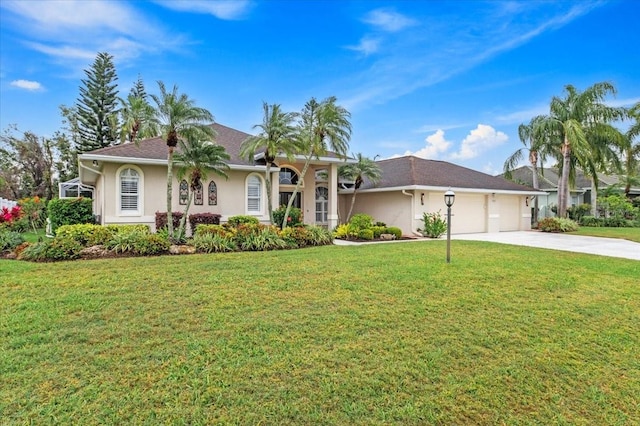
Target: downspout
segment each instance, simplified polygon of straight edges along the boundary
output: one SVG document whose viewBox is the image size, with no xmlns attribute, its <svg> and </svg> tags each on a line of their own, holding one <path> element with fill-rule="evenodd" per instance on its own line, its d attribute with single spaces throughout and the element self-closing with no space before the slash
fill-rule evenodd
<svg viewBox="0 0 640 426">
<path fill-rule="evenodd" d="M 404 189 L 403 188 L 402 193 L 402 194 L 411 198 L 410 224 L 411 228 L 411 233 L 418 236 L 422 237 L 422 234 L 418 233 L 419 232 L 414 231 L 413 226 L 414 223 L 415 211 L 414 194 L 410 193 L 409 193 Z"/>
<path fill-rule="evenodd" d="M 78 162 L 81 168 L 85 169 L 98 174 L 102 177 L 101 182 L 101 197 L 104 197 L 104 176 L 102 172 L 86 166 L 80 161 Z M 104 204 L 104 199 L 100 204 L 100 218 L 101 226 L 104 222 L 104 216 L 103 212 Z M 86 185 L 84 186 L 90 187 L 94 190 L 94 194 L 95 194 L 95 190 L 96 188 L 90 185 Z"/>
</svg>

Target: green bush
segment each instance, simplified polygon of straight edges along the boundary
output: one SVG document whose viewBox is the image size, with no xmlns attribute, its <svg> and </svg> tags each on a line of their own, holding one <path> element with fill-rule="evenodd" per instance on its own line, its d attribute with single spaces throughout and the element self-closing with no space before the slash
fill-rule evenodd
<svg viewBox="0 0 640 426">
<path fill-rule="evenodd" d="M 578 222 L 580 226 L 595 227 L 600 227 L 604 226 L 604 219 L 588 215 L 584 215 L 586 216 L 581 217 L 579 221 Z"/>
<path fill-rule="evenodd" d="M 627 219 L 623 217 L 610 217 L 604 219 L 604 226 L 607 227 L 616 227 L 620 228 L 625 227 L 634 227 L 634 221 L 632 220 Z"/>
<path fill-rule="evenodd" d="M 70 238 L 76 241 L 84 247 L 96 245 L 104 245 L 110 240 L 115 233 L 113 230 L 101 225 L 91 224 L 78 224 L 74 225 L 61 225 L 56 232 L 56 237 Z"/>
<path fill-rule="evenodd" d="M 48 215 L 51 221 L 52 231 L 55 233 L 59 226 L 68 225 L 94 223 L 94 219 L 92 209 L 92 200 L 84 197 L 69 199 L 54 199 L 49 202 L 47 206 Z"/>
<path fill-rule="evenodd" d="M 581 218 L 589 214 L 591 208 L 591 204 L 579 204 L 581 205 L 568 207 L 567 211 L 569 218 L 577 222 L 579 222 Z"/>
<path fill-rule="evenodd" d="M 373 225 L 373 219 L 370 215 L 364 214 L 357 214 L 353 215 L 349 222 L 349 223 L 354 229 L 358 231 L 371 228 Z"/>
<path fill-rule="evenodd" d="M 307 228 L 299 226 L 294 227 L 288 227 L 281 231 L 280 235 L 287 243 L 289 247 L 293 248 L 297 248 L 306 247 L 310 242 L 310 236 Z"/>
<path fill-rule="evenodd" d="M 19 258 L 24 260 L 35 261 L 53 261 L 72 260 L 80 257 L 80 252 L 83 248 L 82 245 L 73 239 L 68 237 L 54 238 L 54 239 L 29 245 L 20 254 Z"/>
<path fill-rule="evenodd" d="M 270 250 L 283 249 L 287 247 L 287 242 L 278 235 L 278 228 L 274 226 L 269 226 L 258 224 L 246 224 L 238 226 L 238 231 L 234 238 L 237 245 L 242 251 L 265 251 Z"/>
<path fill-rule="evenodd" d="M 287 227 L 293 227 L 298 226 L 302 224 L 302 210 L 293 206 L 290 210 L 287 223 Z M 282 205 L 277 209 L 273 211 L 273 217 L 274 225 L 281 227 L 283 222 L 286 210 L 286 206 Z"/>
<path fill-rule="evenodd" d="M 545 232 L 551 232 L 555 233 L 562 232 L 570 232 L 578 230 L 579 226 L 576 222 L 570 219 L 553 217 L 550 217 L 539 220 L 538 225 L 538 230 Z"/>
<path fill-rule="evenodd" d="M 374 234 L 373 230 L 369 229 L 360 229 L 362 230 L 358 231 L 358 238 L 364 240 L 373 240 L 374 236 Z"/>
<path fill-rule="evenodd" d="M 396 239 L 400 239 L 402 236 L 402 231 L 400 228 L 396 227 L 387 227 L 383 233 L 395 235 Z"/>
<path fill-rule="evenodd" d="M 209 234 L 220 235 L 226 237 L 233 234 L 228 228 L 222 225 L 211 225 L 201 224 L 196 226 L 194 236 L 199 236 Z"/>
<path fill-rule="evenodd" d="M 423 236 L 431 238 L 438 238 L 444 234 L 447 230 L 447 223 L 445 219 L 444 220 L 441 214 L 439 210 L 438 212 L 428 213 L 427 212 L 423 213 L 423 220 L 424 228 L 422 231 Z"/>
<path fill-rule="evenodd" d="M 379 225 L 375 225 L 370 228 L 371 229 L 373 233 L 374 239 L 376 239 L 380 238 L 380 235 L 383 234 L 386 228 L 386 224 L 385 226 Z"/>
<path fill-rule="evenodd" d="M 333 232 L 333 237 L 337 239 L 346 239 L 344 240 L 356 239 L 358 235 L 358 230 L 354 228 L 351 224 L 340 224 Z"/>
<path fill-rule="evenodd" d="M 238 226 L 246 224 L 250 224 L 255 225 L 259 224 L 259 221 L 256 217 L 247 215 L 237 215 L 235 216 L 229 217 L 227 223 L 231 226 L 237 227 Z"/>
<path fill-rule="evenodd" d="M 198 252 L 207 253 L 237 251 L 237 246 L 232 237 L 217 233 L 202 232 L 193 236 L 192 243 Z M 201 225 L 196 228 L 197 229 L 206 225 Z"/>
<path fill-rule="evenodd" d="M 158 234 L 143 234 L 136 234 L 140 235 L 134 246 L 134 253 L 142 256 L 149 255 L 157 255 L 167 253 L 170 247 L 170 243 L 168 239 Z"/>
<path fill-rule="evenodd" d="M 21 233 L 13 231 L 0 231 L 0 252 L 6 251 L 10 251 L 14 249 L 21 244 L 25 242 L 23 235 Z"/>
</svg>

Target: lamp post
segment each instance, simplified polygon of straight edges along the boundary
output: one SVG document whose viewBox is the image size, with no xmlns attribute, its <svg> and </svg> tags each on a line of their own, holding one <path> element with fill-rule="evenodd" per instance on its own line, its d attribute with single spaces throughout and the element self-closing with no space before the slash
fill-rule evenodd
<svg viewBox="0 0 640 426">
<path fill-rule="evenodd" d="M 447 263 L 450 263 L 450 251 L 451 229 L 451 207 L 454 203 L 455 199 L 455 193 L 449 189 L 444 195 L 444 200 L 447 207 L 447 250 L 446 259 Z"/>
</svg>

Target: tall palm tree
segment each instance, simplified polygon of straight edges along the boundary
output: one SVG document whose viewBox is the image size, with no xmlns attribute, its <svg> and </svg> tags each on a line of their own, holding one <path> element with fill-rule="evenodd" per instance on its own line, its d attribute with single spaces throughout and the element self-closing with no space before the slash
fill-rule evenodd
<svg viewBox="0 0 640 426">
<path fill-rule="evenodd" d="M 272 224 L 273 221 L 271 167 L 277 156 L 282 155 L 286 156 L 289 161 L 292 161 L 294 154 L 298 152 L 300 148 L 296 134 L 296 129 L 293 122 L 298 114 L 283 112 L 278 104 L 270 105 L 263 101 L 263 123 L 252 126 L 254 129 L 259 128 L 261 132 L 257 135 L 248 137 L 242 144 L 240 150 L 240 155 L 248 160 L 252 160 L 257 152 L 262 152 L 266 163 L 265 176 L 267 195 L 269 219 Z"/>
<path fill-rule="evenodd" d="M 156 117 L 154 108 L 142 97 L 137 96 L 133 94 L 129 94 L 126 100 L 120 98 L 121 107 L 120 112 L 122 122 L 120 130 L 120 135 L 121 143 L 130 142 L 138 143 L 142 139 L 157 136 L 159 132 L 159 123 Z"/>
<path fill-rule="evenodd" d="M 160 95 L 151 95 L 156 105 L 155 114 L 158 121 L 161 135 L 166 142 L 168 148 L 167 163 L 167 222 L 169 239 L 173 239 L 172 194 L 173 170 L 172 172 L 174 151 L 180 139 L 186 138 L 204 140 L 213 140 L 216 132 L 208 125 L 214 122 L 213 116 L 208 110 L 195 106 L 195 101 L 191 99 L 185 94 L 178 93 L 178 88 L 175 84 L 170 92 L 167 91 L 163 82 L 158 80 Z"/>
<path fill-rule="evenodd" d="M 624 194 L 628 197 L 632 185 L 640 185 L 640 101 L 628 110 L 628 116 L 634 121 L 624 134 L 624 141 L 622 149 L 624 160 L 624 184 L 625 182 Z"/>
<path fill-rule="evenodd" d="M 357 192 L 364 182 L 365 178 L 375 184 L 380 180 L 382 173 L 380 167 L 372 160 L 362 155 L 362 153 L 358 153 L 356 156 L 357 163 L 349 164 L 340 167 L 339 173 L 348 179 L 354 180 L 355 183 L 350 206 L 345 222 L 348 222 L 352 214 L 355 203 Z"/>
<path fill-rule="evenodd" d="M 615 130 L 609 123 L 623 116 L 623 109 L 608 106 L 603 102 L 607 95 L 616 93 L 615 87 L 610 83 L 601 81 L 581 92 L 571 85 L 565 86 L 565 98 L 553 97 L 550 106 L 550 114 L 542 118 L 538 124 L 542 132 L 547 135 L 548 139 L 556 148 L 561 167 L 561 177 L 558 189 L 558 214 L 561 218 L 566 216 L 569 197 L 570 176 L 575 174 L 576 164 L 587 164 L 592 151 L 586 134 L 606 136 Z"/>
<path fill-rule="evenodd" d="M 543 164 L 547 156 L 544 135 L 540 133 L 538 123 L 544 118 L 541 116 L 536 116 L 527 124 L 520 124 L 518 128 L 518 134 L 523 146 L 513 153 L 505 162 L 503 167 L 505 179 L 512 179 L 512 172 L 515 168 L 523 159 L 525 151 L 528 151 L 528 159 L 532 169 L 532 185 L 534 189 L 539 189 L 539 179 L 538 164 Z M 533 222 L 538 223 L 538 197 L 536 196 L 534 200 L 534 213 Z"/>
<path fill-rule="evenodd" d="M 285 213 L 282 228 L 286 227 L 287 219 L 294 201 L 298 193 L 304 177 L 312 160 L 326 154 L 330 150 L 345 158 L 348 150 L 351 133 L 350 113 L 343 107 L 336 104 L 337 98 L 332 96 L 318 103 L 314 97 L 306 103 L 301 113 L 297 130 L 298 136 L 305 158 L 305 162 L 299 179 L 289 200 Z"/>
<path fill-rule="evenodd" d="M 202 187 L 202 180 L 207 180 L 209 171 L 228 179 L 226 172 L 229 170 L 228 161 L 230 157 L 225 148 L 210 141 L 202 141 L 193 135 L 189 135 L 186 140 L 179 140 L 180 151 L 174 155 L 174 160 L 178 166 L 177 175 L 179 181 L 186 177 L 189 183 L 190 191 L 188 199 L 175 240 L 182 240 L 185 235 L 186 223 L 188 212 L 193 200 L 195 190 Z"/>
</svg>

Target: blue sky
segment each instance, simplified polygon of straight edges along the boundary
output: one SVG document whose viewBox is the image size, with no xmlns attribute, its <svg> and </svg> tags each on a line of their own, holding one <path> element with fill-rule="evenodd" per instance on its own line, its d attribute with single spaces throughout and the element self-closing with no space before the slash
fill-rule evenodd
<svg viewBox="0 0 640 426">
<path fill-rule="evenodd" d="M 281 104 L 284 110 L 299 111 L 310 97 L 320 99 L 333 95 L 352 113 L 353 132 L 349 151 L 379 158 L 412 153 L 425 158 L 445 160 L 491 174 L 500 173 L 505 158 L 521 146 L 517 133 L 518 125 L 547 110 L 551 97 L 562 95 L 564 86 L 570 83 L 581 90 L 599 81 L 610 81 L 619 89 L 611 104 L 630 105 L 640 99 L 640 0 L 600 1 L 275 1 L 69 1 L 1 0 L 0 5 L 0 129 L 5 129 L 12 123 L 46 137 L 62 127 L 58 106 L 75 104 L 81 77 L 101 50 L 114 55 L 121 94 L 126 95 L 139 74 L 151 94 L 157 92 L 157 79 L 178 87 L 214 114 L 217 122 L 253 134 L 252 126 L 262 121 L 262 101 Z"/>
</svg>

